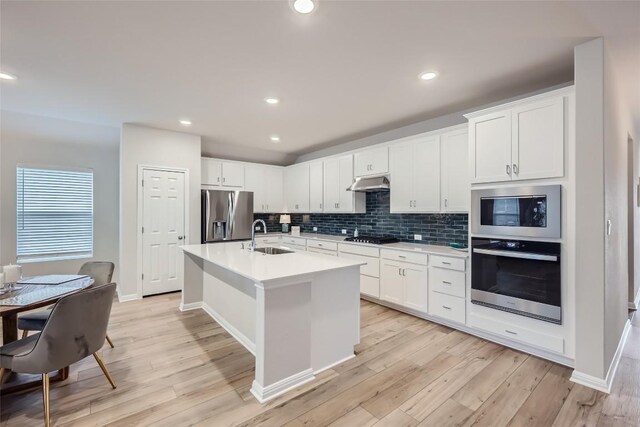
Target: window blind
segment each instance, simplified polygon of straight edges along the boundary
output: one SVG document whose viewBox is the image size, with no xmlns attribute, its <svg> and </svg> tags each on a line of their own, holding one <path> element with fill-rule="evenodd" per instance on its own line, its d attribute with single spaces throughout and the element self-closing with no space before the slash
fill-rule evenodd
<svg viewBox="0 0 640 427">
<path fill-rule="evenodd" d="M 93 170 L 66 170 L 42 168 L 17 167 L 17 257 L 20 262 L 29 262 L 90 257 L 93 255 Z"/>
</svg>

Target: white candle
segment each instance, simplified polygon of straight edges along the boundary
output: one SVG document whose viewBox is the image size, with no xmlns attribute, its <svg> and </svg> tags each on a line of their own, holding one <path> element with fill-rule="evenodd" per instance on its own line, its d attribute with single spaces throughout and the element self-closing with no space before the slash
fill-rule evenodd
<svg viewBox="0 0 640 427">
<path fill-rule="evenodd" d="M 4 272 L 0 272 L 0 289 L 4 288 L 5 279 L 5 275 Z"/>
<path fill-rule="evenodd" d="M 21 273 L 20 272 L 20 266 L 16 265 L 10 265 L 4 266 L 3 269 L 4 274 L 6 283 L 16 283 L 20 278 Z"/>
</svg>

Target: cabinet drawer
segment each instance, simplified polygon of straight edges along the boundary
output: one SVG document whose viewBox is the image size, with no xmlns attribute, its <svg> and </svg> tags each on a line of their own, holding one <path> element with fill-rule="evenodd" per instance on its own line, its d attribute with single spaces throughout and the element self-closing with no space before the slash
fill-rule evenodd
<svg viewBox="0 0 640 427">
<path fill-rule="evenodd" d="M 461 258 L 445 257 L 446 256 L 431 255 L 431 261 L 430 265 L 432 266 L 449 269 L 461 271 L 465 271 L 465 259 Z"/>
<path fill-rule="evenodd" d="M 310 248 L 315 248 L 334 251 L 337 251 L 337 243 L 335 242 L 322 241 L 310 239 L 308 239 L 307 242 L 307 247 Z"/>
<path fill-rule="evenodd" d="M 426 254 L 401 251 L 382 249 L 381 252 L 381 257 L 387 259 L 403 262 L 418 264 L 423 265 L 428 265 L 428 255 Z"/>
<path fill-rule="evenodd" d="M 347 253 L 366 256 L 379 258 L 380 254 L 379 249 L 375 247 L 359 245 L 340 243 L 338 246 L 339 251 L 342 253 Z"/>
<path fill-rule="evenodd" d="M 368 276 L 364 275 L 360 275 L 360 289 L 361 293 L 376 298 L 380 298 L 380 282 L 378 278 Z"/>
<path fill-rule="evenodd" d="M 442 294 L 438 292 L 430 291 L 429 294 L 429 314 L 447 319 L 459 323 L 465 323 L 466 317 L 466 306 L 465 299 L 449 295 Z"/>
<path fill-rule="evenodd" d="M 324 249 L 312 247 L 307 247 L 307 252 L 309 252 L 321 254 L 331 256 L 337 256 L 337 251 L 326 250 Z"/>
<path fill-rule="evenodd" d="M 352 254 L 350 253 L 340 252 L 339 257 L 351 259 L 367 263 L 360 267 L 360 274 L 367 275 L 373 277 L 378 278 L 380 273 L 380 262 L 379 258 L 377 258 Z"/>
<path fill-rule="evenodd" d="M 466 294 L 466 274 L 460 271 L 450 270 L 431 266 L 430 271 L 429 284 L 431 289 L 438 292 L 458 297 L 465 298 Z"/>
<path fill-rule="evenodd" d="M 550 335 L 535 331 L 508 323 L 475 314 L 471 314 L 469 320 L 471 326 L 490 332 L 515 341 L 519 341 L 532 346 L 548 350 L 557 353 L 564 354 L 564 340 L 562 337 Z"/>
<path fill-rule="evenodd" d="M 282 243 L 285 244 L 302 246 L 306 247 L 306 239 L 297 237 L 283 236 L 282 239 Z"/>
</svg>

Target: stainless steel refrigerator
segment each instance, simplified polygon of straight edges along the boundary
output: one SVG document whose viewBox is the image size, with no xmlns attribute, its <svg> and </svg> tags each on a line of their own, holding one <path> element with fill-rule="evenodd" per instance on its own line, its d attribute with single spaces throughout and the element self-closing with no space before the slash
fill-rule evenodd
<svg viewBox="0 0 640 427">
<path fill-rule="evenodd" d="M 236 240 L 246 240 L 251 238 L 251 228 L 253 220 L 253 193 L 245 191 L 237 191 L 201 190 L 202 222 L 201 239 L 202 243 Z"/>
</svg>

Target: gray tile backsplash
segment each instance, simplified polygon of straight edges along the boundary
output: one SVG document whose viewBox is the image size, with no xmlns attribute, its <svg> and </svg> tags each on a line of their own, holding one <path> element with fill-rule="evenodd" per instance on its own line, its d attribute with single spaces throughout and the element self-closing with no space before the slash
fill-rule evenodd
<svg viewBox="0 0 640 427">
<path fill-rule="evenodd" d="M 391 236 L 405 242 L 441 245 L 447 245 L 452 242 L 468 245 L 468 214 L 390 214 L 390 192 L 372 192 L 366 194 L 367 213 L 361 214 L 291 214 L 291 224 L 300 226 L 302 232 L 313 232 L 313 227 L 317 227 L 317 232 L 322 234 L 341 235 L 341 229 L 348 229 L 348 235 L 352 236 L 356 226 L 361 235 L 380 235 Z M 279 222 L 279 214 L 255 214 L 254 217 L 263 219 L 267 224 L 268 231 L 273 232 L 282 231 Z M 422 234 L 422 241 L 414 241 L 414 234 Z"/>
</svg>

